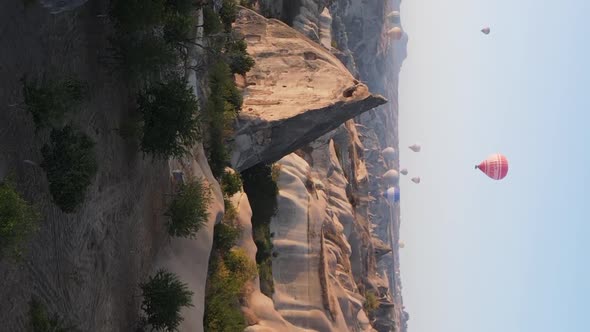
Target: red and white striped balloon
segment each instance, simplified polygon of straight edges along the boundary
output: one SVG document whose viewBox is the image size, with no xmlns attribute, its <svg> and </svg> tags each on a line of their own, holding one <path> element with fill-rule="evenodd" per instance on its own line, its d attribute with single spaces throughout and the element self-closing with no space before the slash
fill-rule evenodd
<svg viewBox="0 0 590 332">
<path fill-rule="evenodd" d="M 508 171 L 508 159 L 503 155 L 498 153 L 490 155 L 487 159 L 483 161 L 478 165 L 475 166 L 475 168 L 480 170 L 489 177 L 495 180 L 501 180 L 507 175 Z"/>
</svg>

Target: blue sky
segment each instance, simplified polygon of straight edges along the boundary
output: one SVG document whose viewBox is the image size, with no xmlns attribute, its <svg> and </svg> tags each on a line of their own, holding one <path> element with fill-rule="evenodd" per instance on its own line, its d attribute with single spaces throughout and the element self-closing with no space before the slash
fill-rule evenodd
<svg viewBox="0 0 590 332">
<path fill-rule="evenodd" d="M 400 166 L 409 168 L 410 174 L 402 181 L 401 238 L 407 244 L 401 253 L 401 267 L 405 307 L 410 314 L 409 332 L 590 332 L 587 314 L 590 307 L 590 269 L 587 256 L 590 251 L 590 219 L 587 214 L 590 198 L 586 188 L 590 181 L 590 27 L 590 1 L 476 0 L 406 0 L 401 5 L 402 25 L 409 36 L 408 57 L 403 64 L 400 77 Z M 505 153 L 510 163 L 509 175 L 502 181 L 493 181 L 472 167 L 488 155 L 496 152 Z M 406 147 L 416 142 L 423 144 L 421 153 L 414 153 Z M 410 176 L 421 176 L 423 182 L 417 186 L 409 181 Z M 478 31 L 487 24 L 492 28 L 487 37 Z"/>
</svg>

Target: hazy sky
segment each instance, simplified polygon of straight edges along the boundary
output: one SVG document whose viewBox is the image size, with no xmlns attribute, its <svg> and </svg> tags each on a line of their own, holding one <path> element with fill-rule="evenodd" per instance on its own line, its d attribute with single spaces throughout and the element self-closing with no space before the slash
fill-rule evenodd
<svg viewBox="0 0 590 332">
<path fill-rule="evenodd" d="M 403 0 L 401 8 L 402 25 L 409 36 L 408 56 L 402 67 L 400 82 L 400 164 L 411 172 L 401 183 L 401 238 L 407 244 L 400 254 L 404 301 L 410 315 L 409 332 L 590 332 L 590 219 L 589 215 L 590 126 L 590 0 L 548 0 Z M 476 163 L 495 152 L 505 153 L 511 166 L 504 181 L 494 181 L 473 168 Z M 413 153 L 406 147 L 416 141 L 422 144 L 422 153 Z M 478 30 L 487 25 L 491 27 L 491 35 L 485 36 Z M 408 178 L 422 176 L 422 184 L 414 185 Z"/>
</svg>

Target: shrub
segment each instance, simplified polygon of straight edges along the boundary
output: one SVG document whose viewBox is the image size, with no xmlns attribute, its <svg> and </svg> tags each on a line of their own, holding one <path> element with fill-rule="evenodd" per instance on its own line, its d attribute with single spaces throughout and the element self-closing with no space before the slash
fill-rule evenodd
<svg viewBox="0 0 590 332">
<path fill-rule="evenodd" d="M 37 299 L 33 298 L 30 303 L 29 316 L 30 332 L 72 332 L 76 330 L 72 327 L 66 327 L 64 321 L 59 315 L 55 314 L 51 317 L 48 314 L 46 309 Z"/>
<path fill-rule="evenodd" d="M 370 291 L 365 293 L 365 298 L 364 309 L 368 314 L 369 316 L 373 316 L 375 312 L 379 307 L 379 302 L 374 292 Z"/>
<path fill-rule="evenodd" d="M 81 103 L 88 95 L 88 88 L 86 84 L 71 78 L 59 80 L 49 80 L 32 82 L 28 82 L 23 79 L 23 92 L 26 106 L 28 110 L 32 115 L 35 124 L 38 129 L 44 126 L 54 126 L 59 124 L 63 119 L 66 113 L 77 109 Z"/>
<path fill-rule="evenodd" d="M 203 24 L 204 34 L 209 35 L 218 33 L 222 31 L 223 27 L 219 15 L 214 11 L 212 7 L 208 6 L 203 6 Z"/>
<path fill-rule="evenodd" d="M 241 229 L 237 226 L 232 223 L 223 222 L 216 225 L 214 229 L 214 248 L 221 253 L 225 253 L 229 251 L 236 243 L 241 233 Z"/>
<path fill-rule="evenodd" d="M 242 101 L 242 97 L 240 93 L 233 82 L 229 68 L 226 63 L 219 61 L 212 67 L 209 77 L 209 85 L 211 92 L 207 101 L 206 112 L 209 124 L 209 144 L 208 154 L 209 164 L 215 177 L 219 178 L 223 173 L 225 168 L 229 163 L 229 154 L 224 143 L 224 135 L 233 124 L 231 122 L 236 116 L 241 107 Z"/>
<path fill-rule="evenodd" d="M 171 156 L 180 157 L 188 153 L 189 149 L 200 137 L 200 118 L 198 112 L 198 101 L 184 79 L 176 78 L 164 83 L 159 83 L 138 96 L 138 107 L 143 117 L 143 124 L 141 146 L 143 152 L 166 158 Z"/>
<path fill-rule="evenodd" d="M 220 8 L 219 14 L 221 21 L 226 32 L 231 32 L 232 28 L 232 24 L 237 18 L 238 8 L 236 4 L 235 0 L 223 0 L 221 10 Z"/>
<path fill-rule="evenodd" d="M 167 223 L 168 233 L 172 236 L 193 238 L 203 225 L 207 222 L 209 215 L 208 210 L 208 206 L 211 200 L 210 188 L 200 179 L 196 179 L 181 185 L 165 214 L 170 219 Z"/>
<path fill-rule="evenodd" d="M 225 212 L 224 214 L 223 221 L 229 223 L 233 223 L 237 217 L 238 212 L 236 208 L 230 200 L 226 197 L 224 197 L 224 208 Z"/>
<path fill-rule="evenodd" d="M 177 331 L 179 326 L 183 319 L 180 313 L 182 307 L 193 307 L 192 298 L 193 292 L 189 290 L 186 284 L 180 281 L 176 275 L 160 268 L 155 275 L 150 277 L 148 282 L 140 284 L 142 292 L 143 299 L 141 307 L 147 317 L 146 321 L 153 329 L 161 331 Z"/>
<path fill-rule="evenodd" d="M 247 72 L 254 66 L 255 62 L 253 58 L 248 55 L 247 50 L 247 42 L 243 39 L 233 39 L 229 38 L 225 46 L 226 52 L 228 56 L 229 60 L 229 65 L 232 73 L 235 73 L 243 75 Z"/>
<path fill-rule="evenodd" d="M 0 258 L 3 254 L 7 254 L 15 258 L 20 258 L 22 255 L 24 242 L 33 234 L 38 230 L 38 224 L 40 217 L 38 210 L 23 199 L 10 183 L 0 183 Z"/>
<path fill-rule="evenodd" d="M 221 180 L 221 187 L 224 194 L 231 196 L 242 190 L 241 189 L 242 185 L 241 175 L 237 172 L 233 172 L 227 171 L 223 173 Z"/>
<path fill-rule="evenodd" d="M 195 25 L 195 18 L 191 15 L 187 15 L 179 13 L 171 13 L 167 15 L 163 29 L 163 35 L 166 42 L 174 44 L 183 48 L 187 40 L 191 40 L 191 33 Z"/>
<path fill-rule="evenodd" d="M 61 210 L 67 213 L 71 213 L 84 201 L 87 188 L 91 183 L 92 179 L 96 174 L 98 169 L 94 150 L 95 143 L 84 133 L 77 132 L 69 125 L 60 130 L 53 129 L 50 136 L 51 145 L 45 144 L 41 151 L 44 159 L 40 166 L 45 170 L 49 184 L 49 189 L 55 203 L 59 206 Z"/>
<path fill-rule="evenodd" d="M 142 35 L 120 35 L 110 39 L 116 51 L 116 56 L 120 64 L 120 69 L 130 79 L 134 80 L 142 78 L 147 80 L 152 79 L 157 79 L 161 73 L 177 65 L 178 61 L 178 57 L 173 46 L 167 43 L 163 38 L 149 34 Z"/>
<path fill-rule="evenodd" d="M 247 256 L 243 250 L 239 249 L 233 249 L 223 256 L 219 255 L 210 260 L 210 274 L 207 285 L 205 305 L 204 324 L 205 331 L 218 332 L 226 332 L 241 331 L 246 328 L 246 324 L 245 319 L 241 312 L 239 300 L 241 296 L 246 282 L 252 279 L 256 276 L 256 266 Z"/>
<path fill-rule="evenodd" d="M 111 15 L 115 19 L 115 24 L 120 33 L 130 33 L 152 28 L 162 23 L 166 12 L 166 0 L 116 0 L 112 2 Z"/>
</svg>

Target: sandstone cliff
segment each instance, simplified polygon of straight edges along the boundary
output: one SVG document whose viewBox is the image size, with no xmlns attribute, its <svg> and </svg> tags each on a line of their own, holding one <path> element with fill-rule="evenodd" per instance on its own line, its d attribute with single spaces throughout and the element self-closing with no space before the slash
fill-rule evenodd
<svg viewBox="0 0 590 332">
<path fill-rule="evenodd" d="M 234 168 L 241 171 L 256 164 L 273 162 L 335 128 L 345 121 L 351 118 L 385 103 L 385 98 L 371 94 L 365 85 L 358 82 L 338 60 L 330 52 L 280 21 L 265 18 L 249 10 L 242 10 L 234 28 L 244 35 L 248 44 L 248 51 L 254 58 L 257 65 L 247 74 L 244 92 L 244 104 L 236 128 L 231 161 Z"/>
</svg>

